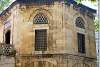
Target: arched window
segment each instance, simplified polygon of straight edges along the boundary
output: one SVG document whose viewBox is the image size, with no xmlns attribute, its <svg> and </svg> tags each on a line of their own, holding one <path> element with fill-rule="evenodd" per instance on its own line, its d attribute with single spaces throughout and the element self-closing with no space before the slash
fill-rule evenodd
<svg viewBox="0 0 100 67">
<path fill-rule="evenodd" d="M 77 17 L 79 18 L 76 18 L 76 27 L 82 28 L 85 29 L 84 22 L 84 21 L 81 17 Z"/>
<path fill-rule="evenodd" d="M 5 34 L 5 42 L 6 44 L 10 44 L 10 33 L 11 33 L 9 29 Z"/>
<path fill-rule="evenodd" d="M 42 13 L 39 13 L 34 17 L 33 22 L 36 24 L 47 24 L 48 22 L 47 16 Z"/>
</svg>

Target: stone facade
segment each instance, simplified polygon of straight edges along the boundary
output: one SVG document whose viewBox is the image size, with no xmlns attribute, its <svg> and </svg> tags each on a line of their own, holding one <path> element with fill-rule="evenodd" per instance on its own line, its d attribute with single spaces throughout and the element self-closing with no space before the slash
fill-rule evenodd
<svg viewBox="0 0 100 67">
<path fill-rule="evenodd" d="M 78 11 L 74 9 L 72 3 L 69 7 L 69 5 L 65 5 L 63 1 L 59 2 L 57 1 L 52 4 L 48 5 L 43 4 L 43 5 L 34 4 L 30 4 L 26 5 L 27 4 L 22 4 L 18 3 L 14 5 L 11 9 L 2 16 L 0 18 L 0 41 L 1 43 L 5 42 L 5 33 L 9 30 L 11 31 L 10 42 L 12 44 L 13 44 L 16 50 L 16 55 L 15 62 L 16 60 L 15 66 L 18 67 L 96 67 L 96 54 L 95 37 L 93 21 L 93 18 L 89 17 L 86 13 L 84 14 L 83 14 Z M 35 30 L 39 30 L 41 29 L 46 29 L 47 31 L 47 50 L 45 51 L 35 51 Z M 84 54 L 78 52 L 77 34 L 78 32 L 84 34 L 85 34 L 85 45 L 86 53 L 82 53 Z M 33 20 L 34 20 L 34 18 L 38 13 L 42 13 L 46 15 L 48 20 L 48 23 L 46 24 L 35 24 Z M 85 29 L 80 28 L 76 27 L 75 22 L 77 17 L 80 17 L 84 20 L 85 24 L 84 22 Z"/>
</svg>

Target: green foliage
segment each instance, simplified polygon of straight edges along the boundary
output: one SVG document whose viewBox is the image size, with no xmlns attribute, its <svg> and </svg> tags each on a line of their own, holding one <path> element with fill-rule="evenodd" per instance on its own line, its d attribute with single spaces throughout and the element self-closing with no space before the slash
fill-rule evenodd
<svg viewBox="0 0 100 67">
<path fill-rule="evenodd" d="M 7 7 L 11 1 L 12 0 L 0 0 L 0 11 L 3 11 L 5 7 Z"/>
<path fill-rule="evenodd" d="M 78 4 L 82 2 L 82 1 L 86 1 L 84 0 L 76 0 L 76 1 Z M 96 2 L 98 0 L 88 0 L 92 2 Z"/>
<path fill-rule="evenodd" d="M 76 0 L 76 1 L 78 4 L 81 3 L 82 0 Z"/>
<path fill-rule="evenodd" d="M 99 20 L 97 18 L 94 20 L 95 30 L 97 33 L 99 30 Z"/>
</svg>

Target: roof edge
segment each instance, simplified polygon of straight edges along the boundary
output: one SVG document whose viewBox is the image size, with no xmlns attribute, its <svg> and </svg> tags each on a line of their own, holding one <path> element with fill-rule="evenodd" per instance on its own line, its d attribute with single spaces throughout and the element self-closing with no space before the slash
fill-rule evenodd
<svg viewBox="0 0 100 67">
<path fill-rule="evenodd" d="M 64 1 L 64 4 L 67 4 L 67 5 L 73 4 L 73 6 L 75 9 L 78 9 L 80 12 L 86 12 L 87 14 L 88 12 L 91 13 L 92 15 L 95 15 L 97 12 L 95 9 L 93 9 L 82 4 L 77 4 L 77 2 L 73 0 L 56 0 L 54 1 L 54 0 L 48 0 L 48 1 L 46 0 L 46 2 L 48 2 L 49 3 L 49 1 L 52 1 L 52 2 L 50 2 L 51 3 L 56 1 Z M 16 4 L 18 4 L 18 3 L 22 3 L 21 0 L 17 0 L 13 2 L 8 8 L 1 12 L 0 17 L 2 17 L 3 15 L 5 15 L 6 12 L 9 12 L 13 6 L 15 6 Z M 32 1 L 32 3 L 34 2 L 35 4 L 37 1 L 36 0 L 25 0 L 25 5 L 27 1 L 29 1 L 29 2 Z M 45 0 L 44 0 L 45 1 Z M 35 1 L 35 2 L 34 1 Z"/>
<path fill-rule="evenodd" d="M 0 17 L 5 14 L 5 13 L 10 11 L 13 7 L 14 6 L 19 2 L 15 1 L 10 5 L 9 6 L 9 7 L 4 10 L 0 13 Z"/>
</svg>

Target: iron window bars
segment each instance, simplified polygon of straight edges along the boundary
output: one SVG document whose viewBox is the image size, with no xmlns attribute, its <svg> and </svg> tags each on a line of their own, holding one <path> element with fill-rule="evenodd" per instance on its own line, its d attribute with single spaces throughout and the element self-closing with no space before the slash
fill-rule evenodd
<svg viewBox="0 0 100 67">
<path fill-rule="evenodd" d="M 1 43 L 0 46 L 0 55 L 9 56 L 15 56 L 16 52 L 16 50 L 15 50 L 13 45 L 9 44 L 7 44 Z"/>
<path fill-rule="evenodd" d="M 35 50 L 38 51 L 46 51 L 47 49 L 47 30 L 45 29 L 41 29 L 43 30 L 35 30 Z"/>
<path fill-rule="evenodd" d="M 77 38 L 78 42 L 78 52 L 83 53 L 85 53 L 85 35 L 80 33 L 77 33 L 77 36 L 78 40 Z"/>
</svg>

